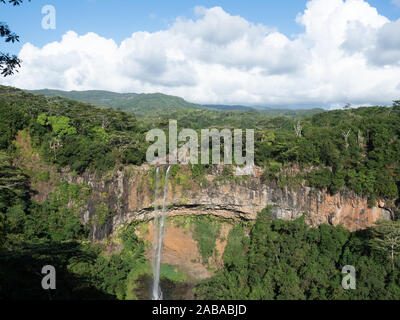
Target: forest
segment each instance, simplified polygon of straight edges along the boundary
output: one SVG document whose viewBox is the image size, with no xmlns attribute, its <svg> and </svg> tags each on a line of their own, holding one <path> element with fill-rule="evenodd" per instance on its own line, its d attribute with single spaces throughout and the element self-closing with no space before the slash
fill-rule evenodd
<svg viewBox="0 0 400 320">
<path fill-rule="evenodd" d="M 208 128 L 256 129 L 255 161 L 257 165 L 265 168 L 265 178 L 275 180 L 282 184 L 304 182 L 309 186 L 321 189 L 326 188 L 333 194 L 344 188 L 350 189 L 358 194 L 369 198 L 372 206 L 378 198 L 384 198 L 391 201 L 399 198 L 400 180 L 399 164 L 400 154 L 400 104 L 397 100 L 392 107 L 378 106 L 318 113 L 311 116 L 297 115 L 295 119 L 285 116 L 268 116 L 256 111 L 229 111 L 195 110 L 188 108 L 170 110 L 169 119 L 177 119 L 179 128 L 191 128 L 197 130 Z M 148 145 L 145 140 L 145 132 L 153 128 L 164 129 L 168 127 L 168 120 L 163 118 L 149 118 L 138 120 L 132 114 L 93 106 L 59 97 L 50 97 L 35 95 L 1 86 L 1 133 L 0 148 L 8 150 L 12 150 L 12 141 L 18 131 L 27 127 L 34 142 L 46 160 L 60 167 L 68 166 L 71 170 L 81 173 L 87 169 L 106 170 L 120 164 L 128 164 L 141 165 L 145 160 L 145 155 Z M 288 175 L 285 169 L 295 166 L 300 167 L 296 177 Z"/>
<path fill-rule="evenodd" d="M 333 193 L 349 191 L 368 198 L 370 206 L 375 206 L 378 200 L 384 199 L 393 212 L 393 221 L 387 221 L 367 230 L 352 233 L 340 227 L 325 225 L 315 228 L 307 227 L 303 218 L 295 221 L 274 220 L 268 208 L 261 212 L 254 223 L 237 223 L 229 234 L 223 259 L 224 267 L 211 278 L 197 284 L 195 290 L 196 298 L 201 299 L 400 299 L 399 257 L 400 245 L 400 228 L 398 218 L 400 183 L 400 101 L 395 101 L 392 106 L 380 106 L 324 112 L 272 116 L 256 110 L 195 110 L 183 107 L 171 111 L 169 118 L 178 120 L 179 127 L 198 130 L 205 128 L 254 128 L 256 132 L 255 161 L 262 168 L 264 181 L 277 183 L 281 187 L 301 184 Z M 136 224 L 126 226 L 119 235 L 123 250 L 109 255 L 105 254 L 105 249 L 101 244 L 91 243 L 88 239 L 90 225 L 84 225 L 80 218 L 80 205 L 92 191 L 87 186 L 58 183 L 45 202 L 38 202 L 33 199 L 32 179 L 49 180 L 49 172 L 34 173 L 19 166 L 20 148 L 15 137 L 22 135 L 31 139 L 33 147 L 46 164 L 55 168 L 60 175 L 65 170 L 76 175 L 89 171 L 100 174 L 122 166 L 144 164 L 147 145 L 144 133 L 153 128 L 168 128 L 168 117 L 136 117 L 133 113 L 110 109 L 55 96 L 35 95 L 15 88 L 0 86 L 0 299 L 135 299 L 140 297 L 135 287 L 148 265 L 144 253 L 146 245 L 135 233 Z M 42 278 L 37 268 L 45 261 L 50 262 L 59 270 L 60 289 L 54 297 L 33 284 Z M 343 291 L 341 285 L 341 267 L 354 264 L 358 272 L 357 290 Z M 199 177 L 212 168 L 207 166 L 193 166 L 191 175 Z M 166 268 L 164 278 L 179 279 Z M 206 255 L 213 242 L 200 248 Z M 98 224 L 109 214 L 99 212 Z M 199 222 L 198 228 L 209 228 Z M 199 243 L 204 240 L 199 232 Z"/>
<path fill-rule="evenodd" d="M 275 220 L 270 213 L 270 207 L 259 213 L 256 223 L 249 228 L 242 225 L 234 226 L 228 237 L 228 244 L 224 253 L 224 268 L 213 277 L 200 283 L 196 289 L 198 299 L 235 300 L 381 300 L 398 300 L 400 296 L 399 256 L 395 255 L 391 258 L 381 245 L 384 232 L 389 229 L 399 231 L 399 223 L 384 222 L 373 229 L 352 233 L 341 227 L 322 225 L 317 228 L 310 228 L 304 221 L 304 217 L 294 221 Z M 343 290 L 341 284 L 343 276 L 342 268 L 347 265 L 354 266 L 357 271 L 356 290 Z"/>
</svg>

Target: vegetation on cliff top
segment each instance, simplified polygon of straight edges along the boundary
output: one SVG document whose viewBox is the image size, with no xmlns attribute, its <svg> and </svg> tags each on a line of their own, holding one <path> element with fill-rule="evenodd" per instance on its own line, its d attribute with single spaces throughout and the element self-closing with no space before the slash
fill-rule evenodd
<svg viewBox="0 0 400 320">
<path fill-rule="evenodd" d="M 0 86 L 0 149 L 12 151 L 12 142 L 19 130 L 26 129 L 31 136 L 33 142 L 45 160 L 60 167 L 68 167 L 73 171 L 80 173 L 89 168 L 103 171 L 113 167 L 118 163 L 127 164 L 143 164 L 146 150 L 145 133 L 148 129 L 143 127 L 134 116 L 124 113 L 94 106 L 61 98 L 48 98 L 27 93 L 21 90 Z"/>
<path fill-rule="evenodd" d="M 371 205 L 375 205 L 377 197 L 392 200 L 399 198 L 400 174 L 400 126 L 400 106 L 393 107 L 372 107 L 319 113 L 301 120 L 293 120 L 287 117 L 275 117 L 255 115 L 253 111 L 230 111 L 225 113 L 218 111 L 178 111 L 169 115 L 170 118 L 183 119 L 178 124 L 180 128 L 185 127 L 197 129 L 214 127 L 245 128 L 256 128 L 255 160 L 256 164 L 265 168 L 265 180 L 275 180 L 282 185 L 303 181 L 310 186 L 321 189 L 325 188 L 334 193 L 346 188 L 370 199 Z M 164 119 L 138 121 L 135 117 L 126 113 L 92 106 L 85 103 L 73 101 L 58 97 L 51 98 L 38 95 L 33 95 L 20 90 L 0 86 L 0 149 L 12 151 L 12 142 L 18 131 L 26 128 L 44 159 L 60 167 L 68 167 L 73 171 L 80 173 L 88 169 L 103 171 L 114 167 L 119 164 L 132 164 L 141 165 L 145 160 L 145 154 L 149 144 L 145 142 L 145 133 L 152 128 L 167 129 L 168 124 Z M 296 165 L 299 169 L 294 180 L 287 171 Z"/>
</svg>

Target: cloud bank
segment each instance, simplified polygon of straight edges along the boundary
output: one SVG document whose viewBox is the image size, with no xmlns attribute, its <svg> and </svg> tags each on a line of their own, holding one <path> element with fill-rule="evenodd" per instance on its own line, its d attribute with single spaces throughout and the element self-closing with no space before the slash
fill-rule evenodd
<svg viewBox="0 0 400 320">
<path fill-rule="evenodd" d="M 354 104 L 386 104 L 400 97 L 400 20 L 390 21 L 364 0 L 312 0 L 307 3 L 305 11 L 297 16 L 296 21 L 304 27 L 304 32 L 291 39 L 279 32 L 260 24 L 255 24 L 238 16 L 232 16 L 219 7 L 209 8 L 195 7 L 196 20 L 178 18 L 168 29 L 157 32 L 136 32 L 119 45 L 111 39 L 106 39 L 94 33 L 79 35 L 72 31 L 67 32 L 60 41 L 38 48 L 29 43 L 24 45 L 20 53 L 23 64 L 19 74 L 5 79 L 6 84 L 28 89 L 50 88 L 69 90 L 101 89 L 122 92 L 159 92 L 180 96 L 190 101 L 201 103 L 252 104 L 271 106 L 293 105 L 336 106 L 350 102 Z"/>
</svg>

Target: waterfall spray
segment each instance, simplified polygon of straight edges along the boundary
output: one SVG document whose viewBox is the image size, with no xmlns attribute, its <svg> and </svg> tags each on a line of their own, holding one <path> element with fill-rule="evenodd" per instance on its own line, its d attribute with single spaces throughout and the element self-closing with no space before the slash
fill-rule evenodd
<svg viewBox="0 0 400 320">
<path fill-rule="evenodd" d="M 159 211 L 157 202 L 158 198 L 159 171 L 157 167 L 156 174 L 155 206 L 154 216 L 154 238 L 152 262 L 153 270 L 153 281 L 152 300 L 162 300 L 162 292 L 160 286 L 160 270 L 162 257 L 162 253 L 163 243 L 165 232 L 166 208 L 166 202 L 168 195 L 168 181 L 169 173 L 171 166 L 169 166 L 166 172 L 165 178 L 161 220 L 159 216 Z"/>
</svg>

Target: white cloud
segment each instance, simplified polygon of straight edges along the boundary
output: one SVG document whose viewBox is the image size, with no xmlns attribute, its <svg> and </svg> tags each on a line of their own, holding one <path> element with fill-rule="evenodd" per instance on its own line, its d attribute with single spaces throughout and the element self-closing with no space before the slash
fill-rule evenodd
<svg viewBox="0 0 400 320">
<path fill-rule="evenodd" d="M 371 62 L 377 65 L 395 65 L 400 66 L 400 40 L 399 36 L 400 26 L 400 20 L 396 20 L 398 21 L 388 23 L 378 30 L 375 38 L 375 42 L 372 47 L 367 53 L 369 58 Z"/>
<path fill-rule="evenodd" d="M 202 103 L 220 103 L 276 105 L 302 104 L 335 106 L 349 102 L 356 104 L 384 104 L 400 97 L 399 80 L 400 62 L 400 21 L 392 21 L 381 15 L 364 0 L 311 0 L 303 13 L 299 14 L 296 20 L 305 27 L 305 32 L 292 39 L 277 31 L 260 24 L 254 24 L 238 16 L 233 16 L 218 7 L 208 9 L 201 7 L 195 8 L 196 20 L 178 18 L 168 29 L 152 33 L 138 31 L 119 45 L 94 33 L 79 36 L 73 31 L 67 32 L 60 41 L 38 48 L 30 44 L 25 44 L 20 53 L 23 64 L 19 74 L 5 79 L 6 84 L 29 89 L 49 87 L 70 90 L 99 89 L 127 92 L 160 92 L 181 96 L 190 101 Z"/>
</svg>

